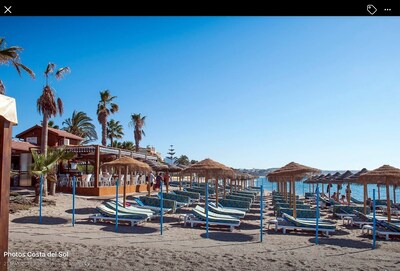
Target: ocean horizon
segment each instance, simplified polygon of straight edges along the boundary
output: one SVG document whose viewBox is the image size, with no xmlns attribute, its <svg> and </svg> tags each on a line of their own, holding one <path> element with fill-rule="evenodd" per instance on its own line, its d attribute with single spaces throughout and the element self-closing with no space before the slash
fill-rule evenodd
<svg viewBox="0 0 400 271">
<path fill-rule="evenodd" d="M 300 195 L 304 196 L 306 192 L 315 192 L 316 184 L 314 186 L 314 191 L 312 189 L 312 185 L 306 183 L 300 182 L 296 182 L 295 191 L 296 189 L 296 195 Z M 262 184 L 265 190 L 272 191 L 277 189 L 277 183 L 269 182 L 266 177 L 259 177 L 256 182 L 256 186 L 260 186 Z M 352 191 L 351 196 L 359 200 L 363 200 L 363 185 L 350 184 L 351 190 Z M 373 189 L 375 189 L 375 196 L 378 200 L 378 190 L 376 184 L 368 184 L 367 189 L 368 193 L 368 197 L 372 198 L 373 193 Z M 380 199 L 386 199 L 386 186 L 380 186 Z M 400 189 L 396 187 L 396 203 L 400 203 Z M 331 188 L 331 194 L 337 191 L 337 185 L 333 184 Z M 390 199 L 393 200 L 393 186 L 389 186 L 390 194 Z M 341 190 L 339 190 L 341 195 L 345 194 L 346 185 L 343 185 Z M 324 193 L 327 194 L 327 186 L 328 185 L 324 184 Z M 320 186 L 321 189 L 321 183 Z"/>
</svg>

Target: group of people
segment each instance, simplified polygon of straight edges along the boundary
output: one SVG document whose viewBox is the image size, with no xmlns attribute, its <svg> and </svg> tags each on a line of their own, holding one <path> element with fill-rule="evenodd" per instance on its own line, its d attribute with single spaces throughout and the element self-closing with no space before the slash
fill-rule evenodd
<svg viewBox="0 0 400 271">
<path fill-rule="evenodd" d="M 340 194 L 336 192 L 335 191 L 331 197 L 331 198 L 337 202 L 342 203 L 340 204 L 348 205 L 350 201 L 351 193 L 350 187 L 351 186 L 347 185 L 346 190 L 346 195 L 341 195 L 340 197 Z M 342 187 L 338 188 L 341 189 L 341 188 Z"/>
<path fill-rule="evenodd" d="M 165 182 L 164 183 L 166 187 L 166 191 L 168 194 L 169 186 L 170 176 L 168 172 L 163 173 L 159 173 L 156 177 L 152 172 L 150 176 L 151 180 L 150 179 L 151 185 L 155 191 L 159 191 L 163 182 Z"/>
</svg>

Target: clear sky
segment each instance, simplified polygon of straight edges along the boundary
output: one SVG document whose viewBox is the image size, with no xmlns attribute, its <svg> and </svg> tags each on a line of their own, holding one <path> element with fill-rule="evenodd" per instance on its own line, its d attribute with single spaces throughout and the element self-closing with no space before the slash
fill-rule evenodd
<svg viewBox="0 0 400 271">
<path fill-rule="evenodd" d="M 16 98 L 19 124 L 14 130 L 14 135 L 35 124 L 39 124 L 42 117 L 36 111 L 36 101 L 41 93 L 44 82 L 43 71 L 49 61 L 71 68 L 72 72 L 63 79 L 51 83 L 65 103 L 65 115 L 53 119 L 59 125 L 76 110 L 84 111 L 93 119 L 100 137 L 100 126 L 97 121 L 96 110 L 100 90 L 109 89 L 116 97 L 121 110 L 111 117 L 125 125 L 125 140 L 133 140 L 133 130 L 128 125 L 130 113 L 140 113 L 147 116 L 146 136 L 140 145 L 152 145 L 165 156 L 170 144 L 175 146 L 177 155 L 186 154 L 191 159 L 211 158 L 233 167 L 258 168 L 278 167 L 292 161 L 323 169 L 346 169 L 375 168 L 386 163 L 400 168 L 400 34 L 400 19 L 394 17 L 182 17 L 0 17 L 0 35 L 5 37 L 8 45 L 23 46 L 22 62 L 37 72 L 37 80 L 32 80 L 25 74 L 21 79 L 12 67 L 0 66 L 0 76 L 6 86 L 8 95 Z"/>
</svg>

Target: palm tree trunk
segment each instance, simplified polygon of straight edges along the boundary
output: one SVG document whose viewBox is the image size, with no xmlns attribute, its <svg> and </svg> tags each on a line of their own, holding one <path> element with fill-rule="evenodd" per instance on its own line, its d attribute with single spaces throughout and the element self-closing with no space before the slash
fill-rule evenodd
<svg viewBox="0 0 400 271">
<path fill-rule="evenodd" d="M 45 157 L 47 156 L 48 140 L 48 121 L 49 119 L 48 114 L 44 113 L 43 115 L 42 132 L 41 145 L 41 149 L 42 155 L 43 153 Z M 47 179 L 45 174 L 43 177 L 43 195 L 45 198 L 48 194 L 48 190 L 47 185 L 48 184 Z"/>
<path fill-rule="evenodd" d="M 110 135 L 111 147 L 113 147 L 113 137 L 111 136 Z"/>
<path fill-rule="evenodd" d="M 56 192 L 56 187 L 57 181 L 52 181 L 50 183 L 50 192 L 49 194 L 53 196 L 55 196 Z M 57 176 L 56 179 L 57 180 Z"/>
<path fill-rule="evenodd" d="M 102 122 L 102 145 L 105 146 L 106 146 L 107 134 L 107 120 L 105 117 Z"/>
</svg>

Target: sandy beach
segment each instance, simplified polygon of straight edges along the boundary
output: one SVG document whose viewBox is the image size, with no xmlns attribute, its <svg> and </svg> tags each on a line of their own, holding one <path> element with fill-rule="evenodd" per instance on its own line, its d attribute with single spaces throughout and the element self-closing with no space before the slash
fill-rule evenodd
<svg viewBox="0 0 400 271">
<path fill-rule="evenodd" d="M 241 223 L 241 226 L 233 232 L 219 229 L 211 229 L 209 239 L 205 239 L 205 231 L 203 227 L 183 227 L 179 219 L 181 215 L 190 212 L 190 208 L 181 209 L 175 214 L 166 214 L 164 235 L 160 236 L 158 219 L 136 227 L 120 226 L 120 232 L 114 233 L 114 224 L 88 222 L 89 215 L 95 213 L 95 208 L 101 201 L 79 197 L 76 201 L 76 227 L 71 227 L 71 194 L 60 194 L 48 198 L 56 201 L 56 205 L 45 206 L 43 210 L 43 225 L 38 224 L 38 208 L 34 207 L 28 210 L 23 210 L 10 215 L 10 233 L 9 252 L 20 254 L 9 258 L 9 270 L 103 270 L 107 269 L 118 270 L 192 270 L 196 269 L 209 270 L 398 270 L 400 263 L 398 256 L 400 252 L 399 241 L 378 240 L 378 249 L 371 251 L 371 237 L 361 235 L 361 230 L 357 228 L 347 228 L 338 220 L 337 233 L 328 238 L 320 236 L 320 245 L 316 246 L 314 242 L 315 238 L 312 234 L 302 233 L 283 234 L 265 230 L 263 244 L 259 240 L 259 215 L 256 204 Z M 268 219 L 273 219 L 271 210 Z"/>
</svg>

